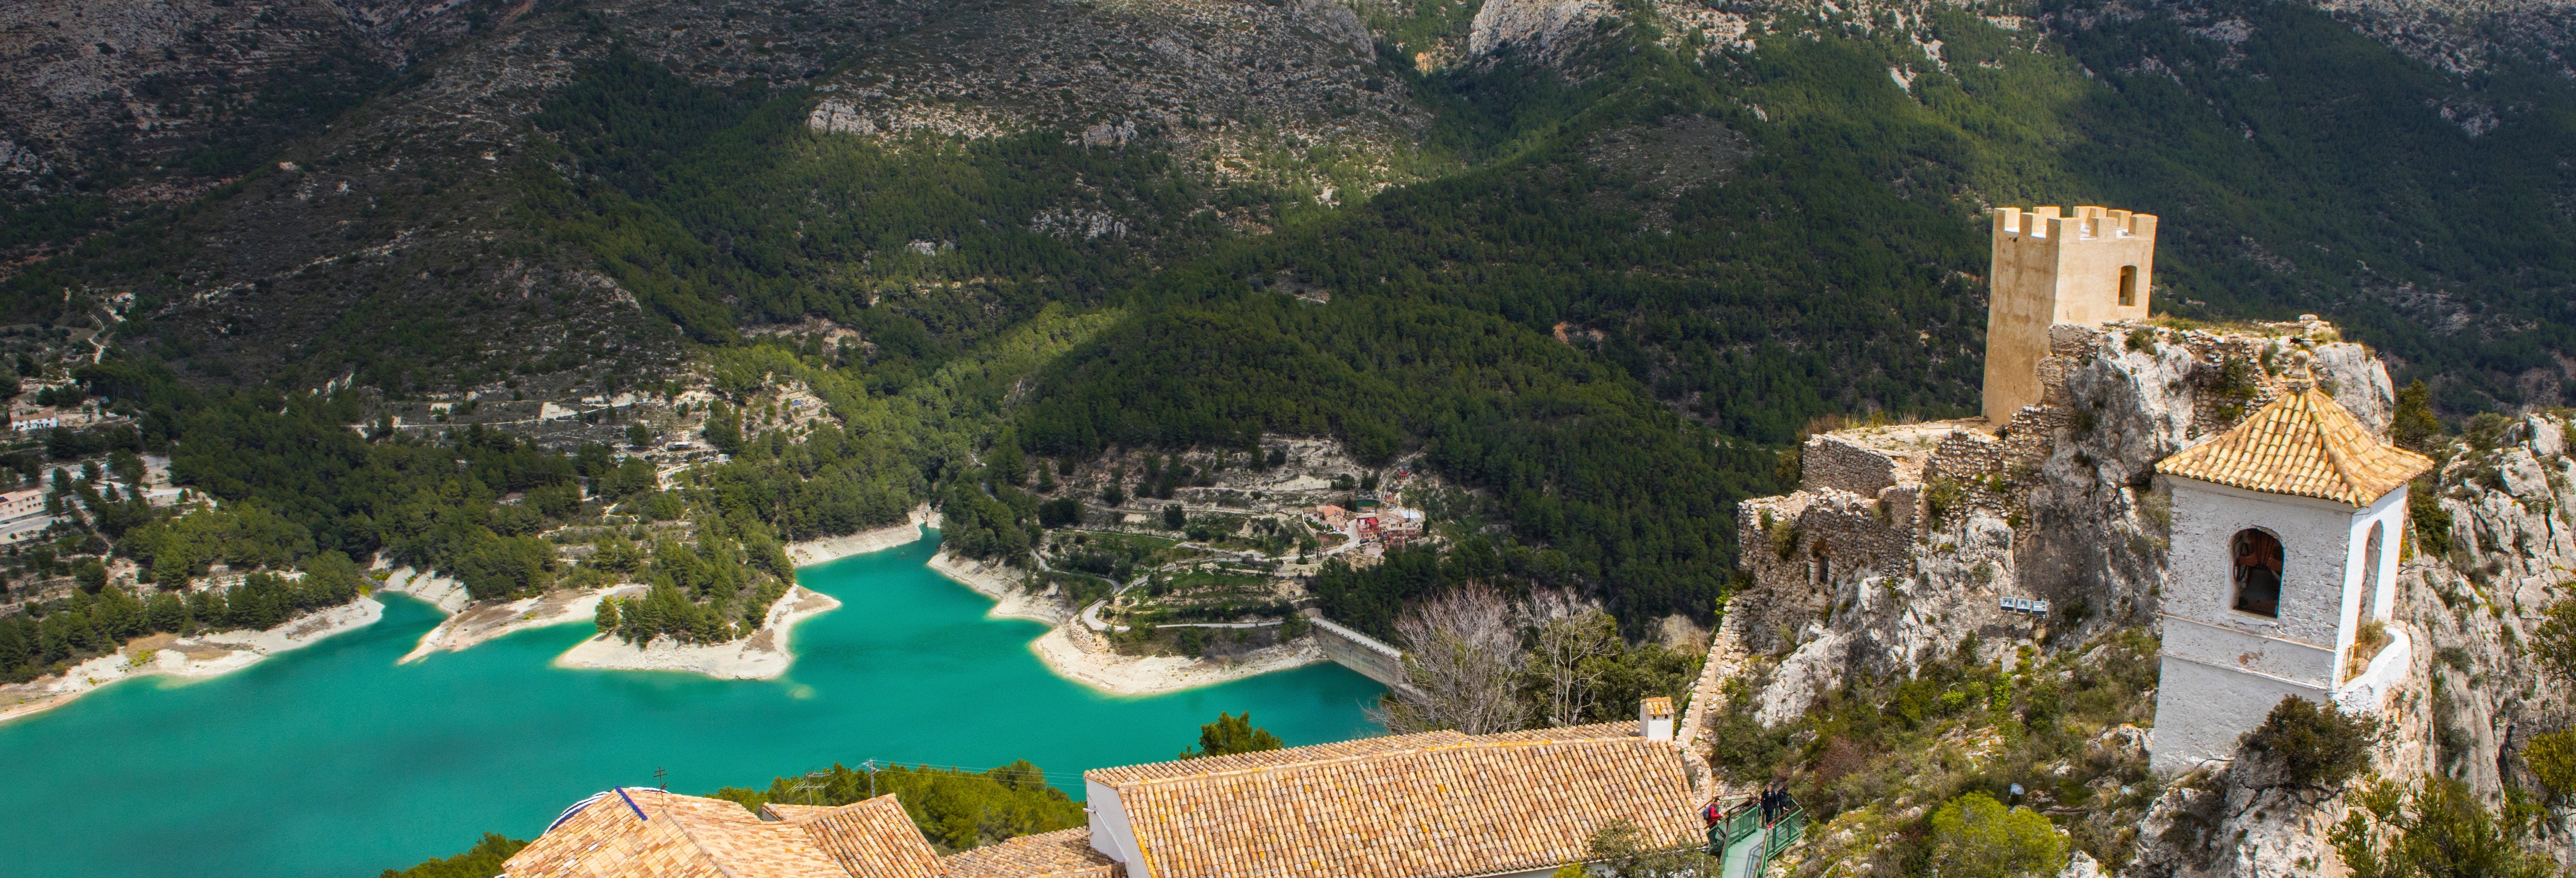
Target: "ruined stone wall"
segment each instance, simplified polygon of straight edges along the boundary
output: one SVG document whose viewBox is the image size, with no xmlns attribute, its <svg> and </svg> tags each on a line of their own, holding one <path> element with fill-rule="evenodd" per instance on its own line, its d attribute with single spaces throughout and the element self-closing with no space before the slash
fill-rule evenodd
<svg viewBox="0 0 2576 878">
<path fill-rule="evenodd" d="M 1743 563 L 1752 576 L 1754 588 L 1772 598 L 1729 614 L 1731 623 L 1744 624 L 1747 644 L 1767 652 L 1797 639 L 1797 631 L 1831 612 L 1834 596 L 1851 582 L 1890 576 L 1902 577 L 1914 574 L 1912 510 L 1892 514 L 1880 497 L 1865 497 L 1834 487 L 1745 503 L 1738 521 Z M 1891 486 L 1882 491 L 1910 498 L 1914 492 Z"/>
<path fill-rule="evenodd" d="M 1834 488 L 1862 496 L 1875 497 L 1880 490 L 1897 484 L 1899 463 L 1889 455 L 1871 450 L 1835 434 L 1819 434 L 1809 439 L 1801 449 L 1801 490 Z"/>
</svg>

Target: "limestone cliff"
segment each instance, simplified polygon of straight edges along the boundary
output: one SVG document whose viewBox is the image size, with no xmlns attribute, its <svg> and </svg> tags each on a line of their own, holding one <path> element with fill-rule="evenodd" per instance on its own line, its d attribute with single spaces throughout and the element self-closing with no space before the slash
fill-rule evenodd
<svg viewBox="0 0 2576 878">
<path fill-rule="evenodd" d="M 1488 0 L 1479 7 L 1469 39 L 1468 50 L 1474 56 L 1490 56 L 1511 50 L 1553 64 L 1575 49 L 1601 19 L 1617 14 L 1614 5 L 1600 0 Z"/>
</svg>

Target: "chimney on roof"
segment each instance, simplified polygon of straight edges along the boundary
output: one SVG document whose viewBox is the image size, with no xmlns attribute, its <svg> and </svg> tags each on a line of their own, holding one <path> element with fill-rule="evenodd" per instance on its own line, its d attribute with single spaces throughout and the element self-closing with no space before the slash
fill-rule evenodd
<svg viewBox="0 0 2576 878">
<path fill-rule="evenodd" d="M 1670 698 L 1657 696 L 1642 699 L 1640 705 L 1640 735 L 1647 740 L 1671 740 L 1674 736 L 1674 708 Z"/>
</svg>

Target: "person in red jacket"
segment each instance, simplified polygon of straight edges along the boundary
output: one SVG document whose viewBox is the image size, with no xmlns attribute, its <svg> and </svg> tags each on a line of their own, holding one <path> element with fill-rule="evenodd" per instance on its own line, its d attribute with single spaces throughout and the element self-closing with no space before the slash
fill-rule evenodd
<svg viewBox="0 0 2576 878">
<path fill-rule="evenodd" d="M 1702 813 L 1706 828 L 1706 836 L 1708 843 L 1707 853 L 1713 856 L 1723 855 L 1727 840 L 1724 836 L 1722 826 L 1725 816 L 1725 810 L 1719 797 L 1712 797 L 1704 807 Z"/>
</svg>

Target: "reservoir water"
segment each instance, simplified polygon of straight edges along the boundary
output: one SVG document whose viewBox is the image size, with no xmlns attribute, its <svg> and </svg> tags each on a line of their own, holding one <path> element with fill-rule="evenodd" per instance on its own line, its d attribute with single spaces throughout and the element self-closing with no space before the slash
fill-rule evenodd
<svg viewBox="0 0 2576 878">
<path fill-rule="evenodd" d="M 1320 665 L 1156 697 L 1113 698 L 1052 675 L 1025 646 L 1046 629 L 1037 623 L 986 618 L 990 601 L 922 566 L 936 545 L 930 541 L 802 569 L 800 582 L 845 604 L 794 629 L 795 666 L 777 681 L 717 681 L 687 674 L 557 670 L 549 660 L 591 633 L 587 624 L 538 629 L 407 665 L 394 664 L 441 617 L 426 603 L 390 594 L 382 621 L 224 677 L 182 684 L 146 679 L 112 685 L 55 710 L 0 727 L 0 873 L 16 875 L 161 876 L 369 876 L 467 848 L 486 830 L 529 839 L 574 800 L 613 785 L 653 785 L 661 768 L 671 790 L 703 794 L 721 786 L 766 786 L 771 777 L 871 759 L 984 768 L 1027 757 L 1078 798 L 1082 769 L 1172 758 L 1220 711 L 1244 712 L 1294 746 L 1378 733 L 1361 712 L 1382 688 L 1340 666 Z"/>
</svg>

